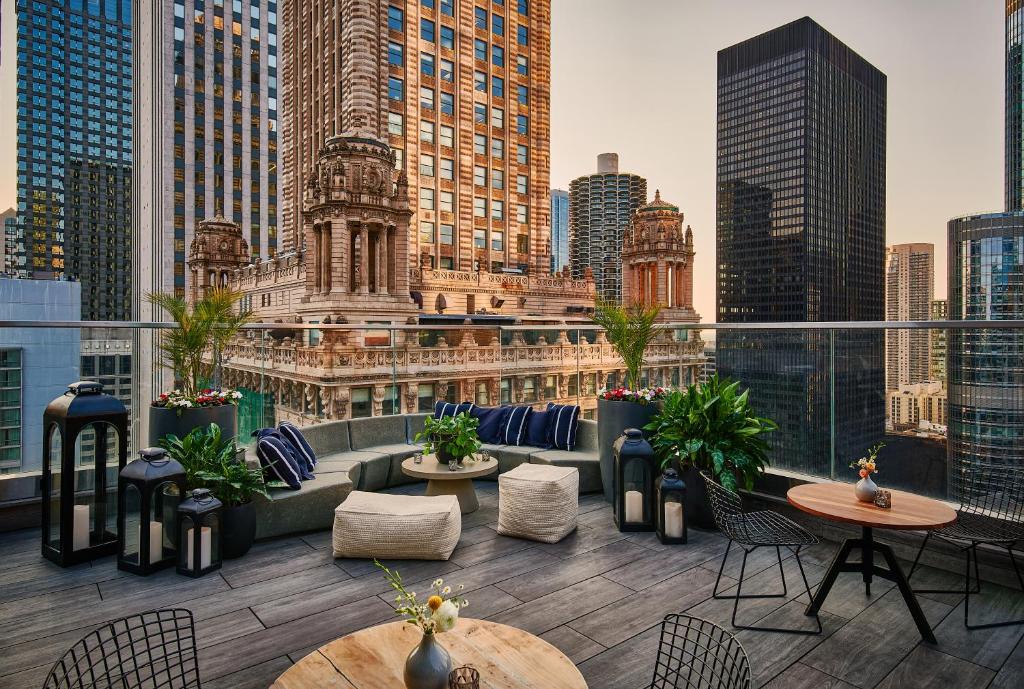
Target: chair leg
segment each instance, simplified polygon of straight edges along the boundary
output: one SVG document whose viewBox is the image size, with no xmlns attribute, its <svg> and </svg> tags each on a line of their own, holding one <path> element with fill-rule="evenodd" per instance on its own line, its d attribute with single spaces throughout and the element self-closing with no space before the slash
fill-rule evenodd
<svg viewBox="0 0 1024 689">
<path fill-rule="evenodd" d="M 918 565 L 921 556 L 932 534 L 928 531 L 916 555 L 909 573 L 908 572 L 907 579 L 909 583 Z"/>
<path fill-rule="evenodd" d="M 919 563 L 920 558 L 932 534 L 928 531 L 920 547 L 910 570 L 906 578 L 909 583 Z M 959 589 L 927 589 L 913 588 L 914 593 L 953 594 L 959 594 L 963 592 Z M 975 554 L 976 580 L 976 588 L 970 593 L 975 594 L 980 593 L 980 589 L 981 585 L 980 576 L 977 576 L 977 563 Z M 974 544 L 964 547 L 964 551 L 969 551 Z M 968 565 L 971 563 L 969 554 L 967 558 Z"/>
<path fill-rule="evenodd" d="M 1014 544 L 1007 545 L 1007 550 L 1021 589 L 1024 591 L 1024 579 L 1018 566 L 1016 562 L 1015 557 L 1012 549 Z"/>
<path fill-rule="evenodd" d="M 1024 624 L 1024 618 L 1013 620 L 972 625 L 969 621 L 969 601 L 971 596 L 980 592 L 981 583 L 976 544 L 972 544 L 968 549 L 967 562 L 965 570 L 964 605 L 964 624 L 967 629 L 974 630 L 994 628 Z M 972 556 L 974 561 L 975 576 L 978 584 L 976 591 L 970 591 L 970 573 Z M 1010 556 L 1019 580 L 1020 574 L 1011 550 Z"/>
<path fill-rule="evenodd" d="M 743 557 L 736 595 L 732 597 L 734 602 L 731 622 L 732 626 L 737 629 L 803 635 L 815 635 L 823 632 L 819 616 L 815 613 L 816 629 L 812 630 L 804 630 L 739 624 L 736 620 L 740 598 L 766 598 L 781 597 L 777 594 L 767 595 L 743 595 L 741 590 L 745 574 L 745 568 L 747 555 L 754 550 L 748 551 L 744 548 Z M 810 596 L 810 589 L 799 558 L 799 549 L 794 553 L 809 596 Z M 784 589 L 786 588 L 785 575 L 781 562 L 781 553 L 777 546 L 777 554 L 779 558 L 780 574 L 783 580 Z"/>
<path fill-rule="evenodd" d="M 722 560 L 713 590 L 713 598 L 721 600 L 729 600 L 735 598 L 757 599 L 766 598 L 780 598 L 788 596 L 782 564 L 781 553 L 777 552 L 779 563 L 780 573 L 783 579 L 783 592 L 776 594 L 750 594 L 740 595 L 739 586 L 737 589 L 737 594 L 722 594 L 718 592 L 718 588 L 732 543 L 731 539 Z M 743 562 L 741 566 L 741 579 L 743 575 L 747 555 L 762 546 L 755 546 L 748 551 L 742 544 L 741 547 L 743 551 Z"/>
</svg>

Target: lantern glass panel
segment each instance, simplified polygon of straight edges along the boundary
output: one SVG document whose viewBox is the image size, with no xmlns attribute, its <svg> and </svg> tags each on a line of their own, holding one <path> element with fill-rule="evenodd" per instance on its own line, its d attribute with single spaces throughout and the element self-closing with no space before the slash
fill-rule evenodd
<svg viewBox="0 0 1024 689">
<path fill-rule="evenodd" d="M 181 498 L 178 486 L 173 481 L 165 481 L 155 486 L 151 500 L 151 507 L 152 513 L 149 519 L 150 525 L 152 555 L 149 562 L 153 563 L 173 555 L 176 548 L 174 533 L 177 508 Z M 152 545 L 157 534 L 160 538 L 160 547 Z M 152 558 L 158 556 L 156 560 Z"/>
<path fill-rule="evenodd" d="M 124 504 L 125 513 L 124 528 L 124 549 L 122 557 L 126 561 L 136 565 L 140 564 L 139 554 L 141 545 L 141 496 L 136 486 L 130 484 L 125 487 Z"/>
<path fill-rule="evenodd" d="M 76 507 L 74 512 L 75 526 L 72 534 L 79 534 L 79 519 L 86 519 L 90 534 L 102 533 L 101 540 L 116 539 L 117 527 L 117 495 L 120 439 L 116 426 L 105 422 L 96 422 L 87 425 L 78 435 L 75 442 L 75 479 Z M 97 455 L 99 459 L 99 467 L 105 481 L 105 503 L 100 511 L 95 504 Z M 73 549 L 80 549 L 76 538 Z M 88 515 L 83 511 L 83 506 L 88 509 Z M 102 518 L 104 523 L 97 523 Z"/>
<path fill-rule="evenodd" d="M 211 534 L 210 539 L 211 562 L 219 561 L 221 549 L 219 543 L 221 528 L 219 521 L 219 515 L 215 513 L 211 513 L 203 516 L 203 529 L 209 529 Z"/>
<path fill-rule="evenodd" d="M 648 520 L 649 498 L 648 494 L 651 479 L 649 465 L 644 459 L 629 459 L 622 470 L 625 495 L 624 499 L 625 511 L 625 523 L 643 523 Z"/>
<path fill-rule="evenodd" d="M 56 549 L 61 549 L 60 527 L 61 523 L 60 498 L 61 494 L 61 481 L 62 437 L 60 429 L 56 424 L 51 424 L 48 441 L 50 450 L 49 459 L 49 468 L 51 473 L 49 513 L 50 517 L 49 532 L 47 536 L 47 542 Z"/>
<path fill-rule="evenodd" d="M 191 570 L 193 568 L 193 533 L 195 524 L 191 517 L 182 515 L 178 527 L 180 548 L 178 554 L 178 566 Z"/>
</svg>

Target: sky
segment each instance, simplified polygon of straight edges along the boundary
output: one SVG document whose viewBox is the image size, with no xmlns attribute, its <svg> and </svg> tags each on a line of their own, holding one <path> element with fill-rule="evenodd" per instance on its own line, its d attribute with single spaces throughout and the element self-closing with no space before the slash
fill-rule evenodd
<svg viewBox="0 0 1024 689">
<path fill-rule="evenodd" d="M 721 49 L 807 14 L 888 75 L 887 176 L 887 243 L 928 241 L 936 244 L 936 298 L 945 297 L 946 252 L 945 225 L 949 217 L 1003 208 L 1003 180 L 1004 4 L 996 0 L 608 0 L 552 0 L 551 186 L 567 189 L 570 179 L 595 172 L 598 153 L 618 152 L 621 169 L 647 177 L 650 197 L 660 188 L 664 198 L 680 206 L 695 235 L 695 307 L 706 323 L 714 320 L 716 52 Z M 14 133 L 13 0 L 0 0 L 3 51 L 0 67 L 0 210 L 14 204 Z"/>
<path fill-rule="evenodd" d="M 704 323 L 715 321 L 715 176 L 717 51 L 803 16 L 808 15 L 888 76 L 886 243 L 932 242 L 936 249 L 936 298 L 946 297 L 946 221 L 955 216 L 1003 208 L 1004 4 L 998 0 L 668 0 L 552 0 L 551 187 L 567 189 L 572 178 L 596 172 L 596 156 L 603 152 L 618 152 L 621 170 L 646 177 L 650 197 L 660 188 L 663 198 L 679 206 L 694 231 L 695 251 L 694 301 Z"/>
</svg>

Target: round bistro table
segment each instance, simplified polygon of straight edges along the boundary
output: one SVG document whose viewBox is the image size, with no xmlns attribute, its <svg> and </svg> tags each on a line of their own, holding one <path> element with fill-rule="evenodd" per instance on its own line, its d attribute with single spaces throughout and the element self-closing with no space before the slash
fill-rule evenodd
<svg viewBox="0 0 1024 689">
<path fill-rule="evenodd" d="M 859 525 L 862 530 L 861 538 L 847 539 L 838 550 L 804 614 L 811 615 L 817 614 L 840 572 L 861 572 L 868 596 L 873 575 L 896 583 L 913 617 L 923 639 L 934 644 L 937 640 L 891 548 L 887 545 L 874 541 L 873 532 L 875 528 L 898 530 L 930 530 L 945 527 L 957 520 L 956 510 L 939 501 L 903 491 L 892 490 L 892 507 L 882 508 L 857 500 L 852 484 L 834 483 L 819 483 L 796 486 L 788 491 L 787 498 L 790 504 L 802 511 L 827 520 Z M 887 563 L 887 569 L 874 564 L 874 553 L 880 553 Z M 860 561 L 849 562 L 849 557 L 855 549 L 860 551 Z"/>
<path fill-rule="evenodd" d="M 571 661 L 554 646 L 527 632 L 501 624 L 461 617 L 454 629 L 439 635 L 437 641 L 449 652 L 454 667 L 471 665 L 479 671 L 481 689 L 588 689 L 585 680 Z M 420 640 L 422 632 L 416 627 L 400 620 L 360 630 L 327 644 L 300 660 L 277 679 L 270 689 L 405 689 L 403 673 L 407 656 Z"/>
<path fill-rule="evenodd" d="M 422 455 L 422 462 L 416 464 L 414 456 L 402 461 L 402 472 L 408 476 L 427 480 L 426 496 L 452 495 L 457 496 L 462 514 L 474 512 L 479 508 L 479 503 L 472 480 L 492 473 L 498 469 L 498 461 L 490 457 L 470 463 L 464 463 L 455 471 L 451 471 L 446 464 L 439 463 L 434 455 Z"/>
</svg>

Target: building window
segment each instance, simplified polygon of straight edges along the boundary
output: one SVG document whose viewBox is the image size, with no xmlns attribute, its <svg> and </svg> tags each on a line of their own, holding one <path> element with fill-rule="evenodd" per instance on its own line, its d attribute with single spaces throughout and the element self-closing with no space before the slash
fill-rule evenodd
<svg viewBox="0 0 1024 689">
<path fill-rule="evenodd" d="M 404 46 L 395 42 L 388 42 L 388 60 L 389 64 L 400 67 L 404 65 Z"/>
<path fill-rule="evenodd" d="M 351 416 L 354 418 L 372 417 L 372 410 L 371 391 L 369 387 L 362 387 L 360 388 L 352 388 L 351 393 L 351 402 L 352 412 Z"/>
<path fill-rule="evenodd" d="M 479 134 L 474 134 L 474 153 L 478 155 L 487 155 L 487 140 L 485 135 Z"/>
<path fill-rule="evenodd" d="M 502 170 L 496 169 L 491 171 L 491 176 L 492 186 L 494 189 L 501 190 L 504 188 L 504 171 Z"/>
<path fill-rule="evenodd" d="M 524 195 L 528 193 L 528 177 L 525 175 L 517 175 L 516 182 L 516 192 L 519 194 L 524 194 Z"/>
<path fill-rule="evenodd" d="M 435 25 L 433 21 L 423 18 L 421 21 L 421 39 L 425 41 L 432 42 L 436 42 Z"/>
<path fill-rule="evenodd" d="M 450 16 L 454 16 L 454 0 L 440 0 L 441 12 L 445 15 Z"/>
<path fill-rule="evenodd" d="M 524 105 L 529 105 L 529 90 L 527 86 L 523 85 L 517 85 L 517 99 L 519 104 Z"/>
<path fill-rule="evenodd" d="M 388 112 L 388 131 L 390 135 L 400 136 L 404 135 L 404 118 L 402 114 L 393 112 Z"/>
<path fill-rule="evenodd" d="M 421 2 L 422 6 L 428 9 L 433 9 L 435 8 L 435 4 L 434 0 L 421 0 Z"/>
<path fill-rule="evenodd" d="M 482 229 L 474 229 L 474 247 L 480 249 L 486 249 L 486 231 Z"/>
<path fill-rule="evenodd" d="M 430 188 L 420 188 L 420 208 L 424 210 L 434 210 L 435 194 L 434 189 Z"/>
<path fill-rule="evenodd" d="M 476 165 L 474 166 L 473 177 L 474 185 L 479 186 L 486 186 L 487 182 L 486 177 L 486 168 L 482 166 Z"/>
<path fill-rule="evenodd" d="M 431 110 L 435 109 L 435 91 L 431 88 L 420 86 L 420 104 L 422 109 Z"/>
<path fill-rule="evenodd" d="M 487 75 L 483 72 L 476 70 L 474 73 L 474 89 L 478 91 L 485 92 L 487 91 Z"/>
<path fill-rule="evenodd" d="M 474 56 L 476 60 L 485 61 L 487 60 L 487 45 L 485 41 L 480 39 L 474 39 Z"/>
<path fill-rule="evenodd" d="M 498 45 L 492 45 L 492 64 L 498 67 L 504 67 L 505 63 L 504 54 L 504 48 Z"/>
<path fill-rule="evenodd" d="M 388 6 L 388 29 L 400 32 L 404 32 L 404 13 L 402 9 L 394 6 Z"/>
<path fill-rule="evenodd" d="M 421 221 L 420 226 L 420 242 L 423 243 L 430 244 L 434 243 L 435 226 L 433 222 L 427 221 Z"/>
<path fill-rule="evenodd" d="M 435 76 L 435 56 L 429 53 L 421 53 L 421 72 L 426 76 Z"/>
<path fill-rule="evenodd" d="M 536 378 L 531 376 L 523 378 L 523 401 L 528 403 L 537 401 L 537 395 Z"/>
<path fill-rule="evenodd" d="M 546 375 L 544 378 L 544 397 L 547 399 L 557 399 L 557 375 Z"/>
<path fill-rule="evenodd" d="M 445 147 L 454 148 L 454 128 L 447 125 L 441 125 L 440 130 L 440 144 Z"/>
<path fill-rule="evenodd" d="M 504 110 L 501 108 L 491 108 L 491 126 L 495 128 L 502 129 L 504 128 Z"/>
<path fill-rule="evenodd" d="M 528 76 L 528 56 L 520 55 L 516 57 L 517 69 L 518 74 L 525 76 Z"/>
<path fill-rule="evenodd" d="M 433 155 L 423 154 L 420 157 L 420 164 L 419 168 L 421 176 L 431 177 L 435 177 L 435 159 Z"/>
<path fill-rule="evenodd" d="M 488 27 L 488 14 L 485 8 L 479 7 L 475 7 L 474 13 L 475 21 L 475 27 L 477 28 L 486 30 Z"/>
<path fill-rule="evenodd" d="M 478 382 L 476 385 L 476 405 L 487 405 L 489 402 L 488 382 Z"/>
<path fill-rule="evenodd" d="M 496 98 L 504 98 L 504 82 L 503 78 L 496 76 L 492 76 L 492 96 Z"/>
<path fill-rule="evenodd" d="M 388 82 L 388 99 L 400 101 L 404 100 L 404 84 L 403 80 L 395 77 L 389 77 Z"/>
<path fill-rule="evenodd" d="M 487 106 L 482 103 L 474 103 L 474 122 L 477 124 L 486 124 L 487 120 Z"/>
<path fill-rule="evenodd" d="M 504 141 L 496 138 L 492 139 L 491 146 L 491 154 L 493 158 L 500 160 L 504 158 Z"/>
<path fill-rule="evenodd" d="M 419 383 L 417 386 L 417 408 L 418 412 L 423 413 L 432 412 L 436 401 L 434 384 L 430 383 Z M 442 0 L 442 7 L 443 9 L 445 0 Z M 447 0 L 450 2 L 453 0 Z"/>
<path fill-rule="evenodd" d="M 517 222 L 520 224 L 528 224 L 528 206 L 524 204 L 517 204 Z"/>
<path fill-rule="evenodd" d="M 492 30 L 495 35 L 504 36 L 504 17 L 494 14 L 492 17 Z"/>
<path fill-rule="evenodd" d="M 453 245 L 454 229 L 452 224 L 440 224 L 440 243 L 446 245 Z"/>
<path fill-rule="evenodd" d="M 448 159 L 442 158 L 440 161 L 440 177 L 443 179 L 452 180 L 454 176 L 454 163 L 453 159 Z"/>
<path fill-rule="evenodd" d="M 420 128 L 420 140 L 423 142 L 433 144 L 435 140 L 435 123 L 421 119 Z"/>
<path fill-rule="evenodd" d="M 517 41 L 519 45 L 526 46 L 529 44 L 528 35 L 528 28 L 523 25 L 518 25 L 517 36 Z"/>
<path fill-rule="evenodd" d="M 504 378 L 499 381 L 500 399 L 500 404 L 511 404 L 511 388 L 509 379 Z"/>
<path fill-rule="evenodd" d="M 496 231 L 492 230 L 491 235 L 491 246 L 492 250 L 500 252 L 504 250 L 504 236 L 502 231 Z"/>
<path fill-rule="evenodd" d="M 517 0 L 517 9 L 520 14 L 524 15 L 528 15 L 528 0 Z"/>
<path fill-rule="evenodd" d="M 517 144 L 517 164 L 528 164 L 529 160 L 529 151 L 528 147 L 524 144 Z"/>
<path fill-rule="evenodd" d="M 491 200 L 491 215 L 492 219 L 499 220 L 504 220 L 504 202 L 500 200 Z"/>
<path fill-rule="evenodd" d="M 454 213 L 454 196 L 453 192 L 441 190 L 440 193 L 440 210 L 444 212 Z"/>
<path fill-rule="evenodd" d="M 453 50 L 455 42 L 455 36 L 453 28 L 442 25 L 440 31 L 441 39 L 440 43 L 442 48 Z"/>
<path fill-rule="evenodd" d="M 517 236 L 517 251 L 521 254 L 525 254 L 529 252 L 529 236 L 521 234 Z"/>
<path fill-rule="evenodd" d="M 443 81 L 452 82 L 454 81 L 454 65 L 452 61 L 442 58 L 440 61 L 440 77 Z"/>
<path fill-rule="evenodd" d="M 440 94 L 440 109 L 443 114 L 454 116 L 454 94 L 448 93 L 442 91 Z"/>
</svg>

